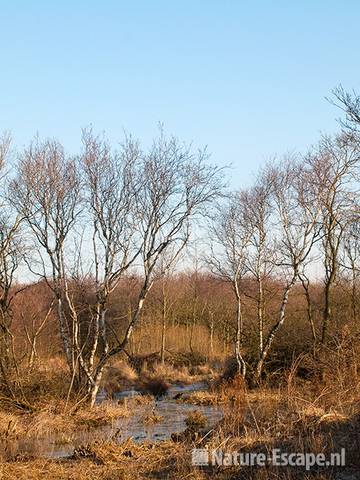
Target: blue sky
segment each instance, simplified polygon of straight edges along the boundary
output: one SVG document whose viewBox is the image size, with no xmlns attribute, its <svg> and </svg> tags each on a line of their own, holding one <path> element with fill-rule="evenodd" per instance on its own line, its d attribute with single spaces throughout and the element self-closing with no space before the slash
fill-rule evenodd
<svg viewBox="0 0 360 480">
<path fill-rule="evenodd" d="M 38 131 L 41 136 L 57 136 L 71 152 L 79 149 L 80 128 L 92 123 L 96 130 L 105 130 L 114 143 L 121 138 L 124 128 L 147 142 L 156 132 L 158 122 L 163 122 L 167 131 L 198 146 L 207 145 L 214 161 L 223 164 L 233 163 L 232 185 L 236 187 L 247 184 L 259 165 L 273 156 L 291 150 L 304 150 L 317 140 L 321 131 L 333 132 L 337 129 L 336 118 L 341 114 L 324 99 L 339 82 L 347 89 L 360 90 L 359 34 L 360 3 L 355 1 L 233 1 L 229 0 L 105 1 L 0 1 L 0 130 L 9 129 L 13 135 L 15 145 L 20 149 Z"/>
</svg>

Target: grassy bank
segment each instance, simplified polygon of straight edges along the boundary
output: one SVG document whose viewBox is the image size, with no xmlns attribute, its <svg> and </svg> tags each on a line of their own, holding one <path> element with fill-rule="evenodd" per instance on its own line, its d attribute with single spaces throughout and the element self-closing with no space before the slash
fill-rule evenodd
<svg viewBox="0 0 360 480">
<path fill-rule="evenodd" d="M 260 388 L 250 389 L 238 378 L 222 380 L 209 366 L 192 370 L 192 375 L 182 367 L 178 369 L 170 365 L 157 365 L 138 374 L 123 365 L 113 366 L 112 377 L 124 385 L 145 386 L 149 381 L 178 382 L 208 380 L 209 388 L 206 392 L 195 392 L 181 397 L 177 401 L 190 403 L 196 412 L 197 405 L 221 405 L 224 411 L 224 419 L 212 430 L 205 434 L 204 426 L 195 415 L 188 423 L 188 432 L 169 441 L 152 444 L 138 444 L 130 439 L 124 442 L 96 442 L 76 449 L 73 457 L 65 460 L 52 460 L 15 455 L 2 460 L 0 470 L 2 479 L 114 479 L 227 479 L 312 479 L 357 478 L 354 474 L 360 470 L 359 450 L 360 442 L 360 384 L 357 372 L 358 353 L 347 345 L 319 354 L 315 360 L 311 355 L 303 355 L 294 360 L 291 368 L 278 377 L 273 374 Z M 0 419 L 1 437 L 40 437 L 50 431 L 65 434 L 80 428 L 93 428 L 120 416 L 131 415 L 136 407 L 133 403 L 126 405 L 106 401 L 91 411 L 81 406 L 75 407 L 75 400 L 71 399 L 68 403 L 55 399 L 48 384 L 47 395 L 43 395 L 37 402 L 33 396 L 33 412 L 11 410 L 9 406 L 2 409 Z M 211 451 L 215 450 L 270 453 L 276 447 L 285 452 L 308 452 L 330 454 L 346 448 L 346 468 L 313 468 L 309 473 L 300 467 L 281 467 L 269 466 L 265 468 L 235 467 L 197 467 L 191 465 L 191 452 L 192 448 L 205 448 Z M 152 397 L 146 394 L 142 401 L 151 401 Z"/>
</svg>

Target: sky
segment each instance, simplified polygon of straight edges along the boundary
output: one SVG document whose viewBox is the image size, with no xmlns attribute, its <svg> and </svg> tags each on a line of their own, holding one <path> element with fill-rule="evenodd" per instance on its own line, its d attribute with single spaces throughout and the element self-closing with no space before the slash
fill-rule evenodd
<svg viewBox="0 0 360 480">
<path fill-rule="evenodd" d="M 344 2 L 328 0 L 278 1 L 215 0 L 119 1 L 48 0 L 0 1 L 0 130 L 11 130 L 16 149 L 22 149 L 37 132 L 44 137 L 57 137 L 72 154 L 79 150 L 81 128 L 91 124 L 96 131 L 105 131 L 114 145 L 121 141 L 124 130 L 140 138 L 146 145 L 157 132 L 159 122 L 163 123 L 165 130 L 198 147 L 208 146 L 213 162 L 223 165 L 232 164 L 231 184 L 235 189 L 249 184 L 259 166 L 271 158 L 290 151 L 304 151 L 318 140 L 321 132 L 335 133 L 340 112 L 325 99 L 337 85 L 360 92 L 359 34 L 360 2 L 353 0 Z"/>
</svg>

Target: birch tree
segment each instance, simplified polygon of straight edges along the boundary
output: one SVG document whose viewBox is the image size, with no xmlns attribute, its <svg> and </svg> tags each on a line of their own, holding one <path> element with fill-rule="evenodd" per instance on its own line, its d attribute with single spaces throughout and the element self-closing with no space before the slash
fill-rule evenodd
<svg viewBox="0 0 360 480">
<path fill-rule="evenodd" d="M 359 315 L 359 301 L 358 297 L 360 278 L 360 215 L 358 214 L 348 226 L 344 236 L 342 253 L 340 263 L 346 280 L 351 286 L 351 308 L 353 320 L 357 322 Z"/>
<path fill-rule="evenodd" d="M 167 138 L 162 132 L 159 138 L 155 139 L 149 152 L 140 152 L 141 161 L 138 168 L 140 188 L 134 200 L 135 204 L 135 224 L 140 238 L 139 242 L 140 251 L 136 264 L 141 279 L 141 283 L 136 304 L 124 333 L 113 346 L 100 355 L 95 375 L 101 371 L 111 358 L 124 350 L 128 344 L 135 328 L 139 323 L 145 300 L 152 287 L 157 275 L 162 275 L 174 264 L 189 241 L 193 225 L 202 217 L 207 214 L 208 207 L 221 194 L 223 187 L 222 170 L 207 163 L 208 157 L 206 151 L 192 152 L 190 148 L 180 142 L 174 137 Z"/>
<path fill-rule="evenodd" d="M 56 300 L 56 306 L 61 340 L 71 376 L 80 380 L 78 368 L 78 356 L 80 332 L 79 327 L 79 321 L 71 290 L 69 279 L 70 274 L 69 261 L 70 255 L 69 246 L 75 225 L 81 212 L 81 187 L 77 160 L 66 155 L 60 143 L 54 140 L 48 140 L 42 141 L 37 137 L 20 155 L 17 174 L 11 185 L 11 199 L 18 212 L 25 220 L 31 236 L 31 248 L 33 255 L 27 258 L 27 264 L 33 273 L 44 280 L 53 293 Z"/>
<path fill-rule="evenodd" d="M 258 354 L 260 359 L 264 345 L 265 323 L 266 289 L 265 285 L 266 281 L 271 275 L 274 268 L 274 261 L 275 255 L 272 231 L 272 222 L 271 184 L 266 177 L 260 174 L 255 184 L 244 193 L 242 205 L 245 222 L 251 233 L 249 241 L 248 255 L 246 260 L 249 273 L 255 281 L 257 286 L 257 290 L 255 295 L 246 293 L 256 304 L 258 326 Z"/>
<path fill-rule="evenodd" d="M 211 255 L 206 257 L 206 261 L 213 273 L 230 283 L 232 287 L 236 300 L 236 312 L 235 333 L 233 338 L 235 358 L 237 362 L 239 374 L 245 378 L 247 368 L 245 359 L 242 350 L 243 336 L 244 332 L 243 299 L 244 294 L 242 284 L 243 279 L 247 271 L 247 257 L 249 244 L 253 231 L 247 222 L 247 216 L 244 214 L 245 208 L 244 204 L 247 198 L 247 192 L 241 191 L 230 195 L 225 205 L 220 208 L 211 225 L 211 234 L 212 240 Z"/>
<path fill-rule="evenodd" d="M 46 280 L 56 299 L 60 333 L 72 380 L 93 406 L 104 370 L 112 357 L 124 351 L 140 318 L 144 303 L 157 275 L 162 275 L 174 264 L 189 241 L 192 227 L 205 215 L 210 204 L 222 193 L 222 172 L 218 167 L 209 165 L 206 151 L 193 152 L 174 137 L 167 138 L 162 132 L 148 152 L 142 151 L 136 141 L 128 137 L 118 151 L 113 150 L 107 141 L 87 130 L 83 134 L 83 152 L 80 158 L 68 157 L 58 142 L 36 140 L 21 156 L 17 176 L 12 183 L 12 201 L 21 215 L 25 218 L 32 235 L 37 262 L 28 262 L 32 271 Z M 133 267 L 141 281 L 136 303 L 124 332 L 109 332 L 108 306 L 110 296 L 119 285 L 120 279 Z M 85 319 L 79 313 L 74 288 L 84 275 L 94 279 L 94 300 Z M 77 247 L 76 256 L 72 254 L 70 246 L 75 243 Z"/>
<path fill-rule="evenodd" d="M 9 152 L 11 144 L 11 139 L 10 135 L 5 133 L 0 139 L 0 378 L 2 385 L 5 389 L 12 397 L 16 396 L 12 374 L 16 365 L 15 353 L 13 346 L 13 336 L 11 331 L 12 317 L 12 312 L 11 305 L 14 298 L 21 290 L 14 288 L 15 274 L 20 264 L 23 253 L 23 243 L 20 236 L 21 217 L 15 214 L 8 201 L 7 167 L 6 162 Z"/>
<path fill-rule="evenodd" d="M 323 344 L 326 340 L 329 326 L 332 319 L 332 291 L 338 276 L 341 247 L 346 230 L 358 207 L 357 203 L 358 191 L 357 175 L 359 167 L 359 139 L 351 133 L 344 133 L 334 138 L 323 137 L 317 149 L 307 160 L 312 173 L 311 180 L 315 188 L 319 193 L 321 204 L 321 211 L 322 239 L 321 247 L 325 275 L 324 280 L 324 299 L 323 318 L 321 340 Z"/>
<path fill-rule="evenodd" d="M 139 173 L 140 163 L 140 153 L 137 142 L 127 138 L 119 151 L 114 151 L 104 137 L 97 136 L 89 129 L 83 131 L 83 142 L 82 169 L 84 180 L 84 196 L 86 211 L 86 218 L 89 223 L 88 228 L 91 238 L 91 271 L 94 275 L 95 289 L 95 302 L 89 308 L 90 319 L 89 326 L 90 334 L 86 338 L 87 356 L 79 355 L 87 378 L 87 391 L 92 405 L 95 401 L 106 362 L 98 363 L 98 359 L 105 357 L 110 352 L 108 318 L 109 298 L 118 286 L 120 281 L 129 270 L 141 252 L 142 240 L 139 234 L 135 218 L 137 197 L 142 186 Z"/>
<path fill-rule="evenodd" d="M 320 207 L 316 190 L 312 188 L 309 182 L 309 171 L 303 168 L 296 160 L 289 158 L 277 165 L 269 168 L 267 174 L 268 181 L 272 188 L 277 249 L 276 266 L 284 284 L 277 320 L 273 323 L 265 338 L 262 352 L 255 368 L 254 380 L 255 384 L 260 381 L 266 359 L 277 335 L 286 320 L 286 310 L 290 293 L 297 281 L 302 268 L 309 256 L 314 244 L 319 238 L 319 223 Z"/>
</svg>

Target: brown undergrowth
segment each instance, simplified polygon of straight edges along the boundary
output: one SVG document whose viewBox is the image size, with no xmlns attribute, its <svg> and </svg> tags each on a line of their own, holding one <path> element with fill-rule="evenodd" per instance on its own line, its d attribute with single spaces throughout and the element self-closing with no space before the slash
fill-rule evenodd
<svg viewBox="0 0 360 480">
<path fill-rule="evenodd" d="M 242 380 L 237 377 L 231 380 L 223 381 L 209 379 L 209 391 L 197 392 L 181 397 L 177 400 L 196 405 L 221 405 L 224 411 L 224 417 L 220 424 L 209 430 L 204 431 L 205 422 L 194 412 L 188 421 L 192 429 L 192 435 L 177 436 L 176 441 L 166 441 L 153 444 L 139 444 L 131 440 L 120 443 L 112 442 L 101 442 L 85 445 L 75 451 L 73 458 L 64 461 L 16 457 L 0 464 L 0 479 L 36 479 L 40 478 L 84 480 L 93 479 L 190 479 L 199 480 L 217 478 L 224 480 L 316 479 L 321 480 L 340 479 L 356 479 L 360 468 L 360 377 L 357 373 L 359 358 L 358 346 L 345 337 L 317 353 L 315 358 L 309 354 L 303 354 L 294 360 L 291 368 L 283 372 L 281 380 L 276 384 L 270 375 L 268 382 L 255 389 L 248 389 Z M 269 466 L 265 468 L 243 467 L 199 467 L 191 465 L 191 452 L 192 448 L 206 448 L 210 452 L 215 450 L 270 453 L 275 447 L 284 452 L 308 452 L 329 454 L 346 448 L 346 466 L 342 468 L 313 468 L 309 473 L 300 467 L 281 467 Z M 59 403 L 52 407 L 48 406 L 48 412 L 27 414 L 32 431 L 39 435 L 49 428 L 66 431 L 67 420 L 63 417 Z M 123 405 L 114 407 L 114 403 L 107 402 L 90 412 L 80 409 L 73 415 L 78 425 L 101 421 L 115 415 L 127 414 Z M 8 411 L 1 416 L 1 435 L 24 435 L 21 424 L 17 423 L 18 414 Z M 143 421 L 158 421 L 155 409 L 152 417 Z"/>
</svg>

